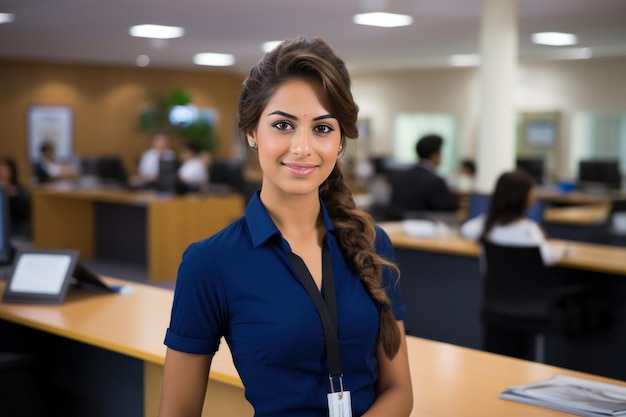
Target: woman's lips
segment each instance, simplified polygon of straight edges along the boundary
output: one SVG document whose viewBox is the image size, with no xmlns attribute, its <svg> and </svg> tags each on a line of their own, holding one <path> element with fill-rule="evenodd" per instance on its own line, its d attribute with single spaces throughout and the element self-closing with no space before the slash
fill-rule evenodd
<svg viewBox="0 0 626 417">
<path fill-rule="evenodd" d="M 304 177 L 309 175 L 313 173 L 318 166 L 311 164 L 303 164 L 283 163 L 283 165 L 291 174 L 295 176 Z"/>
</svg>

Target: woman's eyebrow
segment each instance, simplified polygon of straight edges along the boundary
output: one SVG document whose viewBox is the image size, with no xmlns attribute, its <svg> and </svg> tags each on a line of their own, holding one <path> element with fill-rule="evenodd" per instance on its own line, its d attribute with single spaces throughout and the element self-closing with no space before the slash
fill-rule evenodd
<svg viewBox="0 0 626 417">
<path fill-rule="evenodd" d="M 280 115 L 289 119 L 296 120 L 297 122 L 298 118 L 298 117 L 294 115 L 278 110 L 277 110 L 268 114 L 268 116 L 275 115 Z M 316 121 L 329 118 L 334 118 L 336 117 L 331 114 L 327 114 L 319 116 L 317 116 L 311 120 Z"/>
</svg>

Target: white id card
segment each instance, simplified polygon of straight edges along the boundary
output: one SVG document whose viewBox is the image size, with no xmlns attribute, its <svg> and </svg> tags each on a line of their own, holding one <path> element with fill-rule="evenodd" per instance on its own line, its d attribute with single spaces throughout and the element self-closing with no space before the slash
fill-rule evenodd
<svg viewBox="0 0 626 417">
<path fill-rule="evenodd" d="M 335 392 L 327 394 L 328 399 L 329 413 L 329 417 L 352 417 L 351 402 L 350 391 L 344 391 L 342 392 Z"/>
</svg>

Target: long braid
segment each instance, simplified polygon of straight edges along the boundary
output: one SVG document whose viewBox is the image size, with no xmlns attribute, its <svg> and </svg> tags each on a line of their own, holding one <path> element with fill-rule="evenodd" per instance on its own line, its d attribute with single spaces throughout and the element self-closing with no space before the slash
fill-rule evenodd
<svg viewBox="0 0 626 417">
<path fill-rule="evenodd" d="M 396 265 L 377 254 L 375 250 L 375 231 L 373 219 L 367 214 L 357 208 L 351 192 L 346 183 L 339 164 L 337 164 L 328 178 L 320 187 L 320 195 L 326 206 L 333 221 L 340 246 L 349 263 L 359 274 L 360 278 L 369 294 L 379 307 L 379 337 L 383 345 L 384 351 L 388 358 L 393 358 L 399 349 L 401 336 L 391 309 L 391 301 L 387 292 L 382 286 L 382 272 L 384 267 L 392 268 L 397 274 L 399 272 Z"/>
</svg>

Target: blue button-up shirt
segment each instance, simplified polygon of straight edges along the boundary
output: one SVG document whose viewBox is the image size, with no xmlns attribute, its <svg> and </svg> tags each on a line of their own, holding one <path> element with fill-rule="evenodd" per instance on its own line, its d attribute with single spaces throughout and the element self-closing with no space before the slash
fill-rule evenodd
<svg viewBox="0 0 626 417">
<path fill-rule="evenodd" d="M 326 417 L 328 412 L 326 395 L 329 391 L 328 370 L 323 329 L 317 310 L 289 261 L 290 247 L 255 193 L 248 206 L 244 216 L 213 236 L 188 246 L 179 268 L 170 325 L 164 343 L 171 349 L 191 353 L 212 354 L 217 351 L 221 337 L 225 337 L 245 388 L 246 397 L 253 406 L 257 417 Z M 378 308 L 366 291 L 357 274 L 346 262 L 334 234 L 334 228 L 326 209 L 322 203 L 322 214 L 327 232 L 326 237 L 330 250 L 336 291 L 341 359 L 345 389 L 351 391 L 353 416 L 361 416 L 375 400 L 374 383 L 377 377 Z M 396 319 L 403 320 L 405 316 L 397 277 L 387 269 L 383 275 L 383 285 L 389 290 Z M 376 248 L 379 254 L 394 261 L 393 247 L 385 232 L 377 228 Z"/>
</svg>

